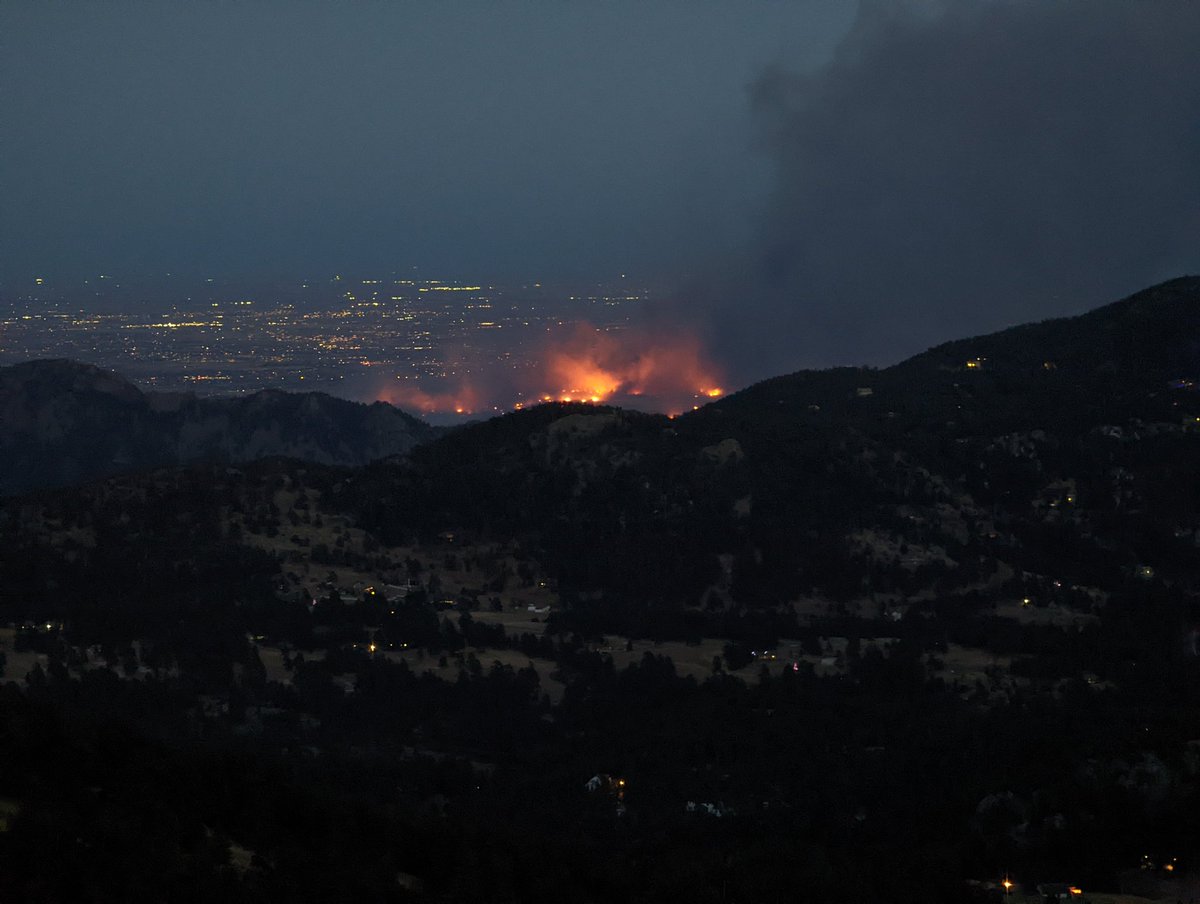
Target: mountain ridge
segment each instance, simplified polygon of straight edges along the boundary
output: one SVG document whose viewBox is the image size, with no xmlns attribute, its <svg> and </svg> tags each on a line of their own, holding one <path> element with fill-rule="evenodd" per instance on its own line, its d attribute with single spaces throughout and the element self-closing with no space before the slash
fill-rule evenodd
<svg viewBox="0 0 1200 904">
<path fill-rule="evenodd" d="M 579 404 L 551 404 L 462 428 L 412 452 L 401 465 L 370 465 L 352 482 L 357 522 L 395 545 L 462 529 L 484 536 L 528 537 L 546 561 L 558 562 L 560 586 L 673 607 L 690 607 L 713 586 L 723 585 L 738 605 L 774 605 L 813 593 L 853 600 L 870 574 L 872 593 L 892 594 L 911 584 L 900 546 L 940 547 L 960 586 L 974 586 L 979 561 L 1003 560 L 1005 567 L 1032 572 L 1049 567 L 1035 551 L 1047 533 L 1069 535 L 1079 557 L 1102 572 L 1099 584 L 1115 579 L 1103 568 L 1163 562 L 1200 526 L 1188 503 L 1198 486 L 1189 463 L 1197 447 L 1200 401 L 1190 350 L 1200 338 L 1200 279 L 1169 282 L 1086 315 L 950 343 L 890 368 L 805 371 L 768 380 L 674 419 Z M 1026 552 L 999 555 L 997 546 Z"/>
<path fill-rule="evenodd" d="M 637 422 L 696 435 L 707 445 L 735 436 L 852 429 L 877 440 L 936 429 L 956 438 L 1053 426 L 1078 430 L 1133 419 L 1181 422 L 1186 415 L 1200 415 L 1191 389 L 1200 383 L 1200 277 L 1184 275 L 1076 316 L 1019 325 L 988 334 L 948 341 L 888 367 L 804 370 L 763 380 L 677 418 L 648 415 Z M 42 359 L 0 368 L 0 451 L 11 465 L 0 477 L 0 493 L 10 494 L 108 476 L 124 471 L 210 459 L 236 461 L 278 455 L 327 464 L 359 466 L 408 451 L 445 433 L 383 402 L 360 404 L 320 393 L 292 393 L 268 389 L 243 397 L 198 397 L 190 394 L 144 392 L 117 373 L 64 359 Z M 551 405 L 543 413 L 516 412 L 456 429 L 468 447 L 527 429 L 521 425 L 554 421 L 561 406 Z M 566 406 L 582 416 L 613 410 L 605 406 Z M 439 447 L 454 459 L 454 442 Z"/>
<path fill-rule="evenodd" d="M 144 392 L 116 373 L 65 359 L 42 359 L 0 368 L 0 453 L 8 464 L 0 475 L 0 494 L 11 494 L 109 476 L 125 471 L 211 460 L 238 462 L 269 456 L 287 456 L 324 464 L 356 465 L 403 452 L 437 434 L 436 429 L 385 402 L 359 403 L 315 392 L 296 394 L 267 389 L 244 397 L 199 397 L 194 395 Z"/>
</svg>

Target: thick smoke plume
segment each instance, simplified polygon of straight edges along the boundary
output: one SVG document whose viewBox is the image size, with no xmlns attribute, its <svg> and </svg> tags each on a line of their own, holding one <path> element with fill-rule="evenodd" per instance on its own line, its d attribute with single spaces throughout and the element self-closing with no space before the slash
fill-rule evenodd
<svg viewBox="0 0 1200 904">
<path fill-rule="evenodd" d="M 957 0 L 951 3 L 863 2 L 858 22 L 827 66 L 806 74 L 773 67 L 753 85 L 752 98 L 763 148 L 777 164 L 776 186 L 762 225 L 760 246 L 716 292 L 717 331 L 738 382 L 808 366 L 892 362 L 945 339 L 1086 309 L 1200 266 L 1200 3 L 1115 0 Z"/>
</svg>

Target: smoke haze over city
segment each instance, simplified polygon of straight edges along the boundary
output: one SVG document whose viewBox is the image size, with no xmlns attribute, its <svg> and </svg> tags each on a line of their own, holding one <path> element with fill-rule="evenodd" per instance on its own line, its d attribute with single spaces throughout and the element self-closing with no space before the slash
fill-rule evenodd
<svg viewBox="0 0 1200 904">
<path fill-rule="evenodd" d="M 386 278 L 413 268 L 462 283 L 556 279 L 574 286 L 564 297 L 625 275 L 659 287 L 623 335 L 617 370 L 644 367 L 645 349 L 683 347 L 731 386 L 802 367 L 891 362 L 949 337 L 1071 312 L 1200 265 L 1200 63 L 1200 8 L 1190 3 L 811 2 L 791 4 L 469 4 L 462 6 L 337 5 L 7 4 L 0 12 L 0 113 L 8 138 L 0 168 L 0 292 L 38 302 L 48 285 L 85 303 L 98 276 L 215 278 L 229 286 L 325 280 L 344 271 Z M 598 395 L 555 379 L 544 392 Z M 159 306 L 185 302 L 166 291 L 141 299 Z M 442 387 L 421 386 L 408 399 L 441 398 Z M 483 366 L 465 350 L 457 358 L 465 372 Z M 547 344 L 542 368 L 553 370 L 556 351 Z M 567 323 L 588 323 L 583 313 L 566 311 Z"/>
</svg>

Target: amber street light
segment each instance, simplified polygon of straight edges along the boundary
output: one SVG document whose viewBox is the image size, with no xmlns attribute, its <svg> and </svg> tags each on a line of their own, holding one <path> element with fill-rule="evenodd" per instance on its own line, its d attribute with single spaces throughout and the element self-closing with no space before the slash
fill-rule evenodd
<svg viewBox="0 0 1200 904">
<path fill-rule="evenodd" d="M 1005 891 L 1006 896 L 1010 896 L 1013 883 L 1007 875 L 1001 883 Z"/>
</svg>

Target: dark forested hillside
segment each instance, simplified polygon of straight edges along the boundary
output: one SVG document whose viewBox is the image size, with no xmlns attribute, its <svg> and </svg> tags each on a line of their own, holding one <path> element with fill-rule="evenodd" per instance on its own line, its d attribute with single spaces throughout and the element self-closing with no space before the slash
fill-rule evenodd
<svg viewBox="0 0 1200 904">
<path fill-rule="evenodd" d="M 898 599 L 935 579 L 943 592 L 962 592 L 1029 572 L 1044 573 L 1055 558 L 1076 584 L 1109 586 L 1116 576 L 1149 565 L 1190 589 L 1199 487 L 1192 463 L 1199 448 L 1200 280 L 1182 278 L 1086 315 L 948 344 L 884 371 L 842 369 L 776 378 L 675 420 L 586 406 L 545 406 L 458 431 L 396 463 L 370 467 L 355 481 L 355 516 L 393 543 L 455 529 L 526 538 L 556 572 L 565 590 L 631 595 L 673 606 L 699 606 L 709 587 L 722 584 L 719 561 L 731 562 L 721 606 L 780 607 L 814 593 L 837 599 Z"/>
<path fill-rule="evenodd" d="M 843 369 L 778 377 L 677 419 L 587 405 L 547 405 L 455 430 L 400 457 L 353 468 L 282 459 L 165 468 L 5 500 L 0 522 L 0 899 L 418 901 L 1001 901 L 1005 875 L 1026 902 L 1044 882 L 1177 901 L 1200 893 L 1200 583 L 1199 280 L 1183 278 L 1085 315 L 950 343 L 885 370 Z"/>
</svg>

